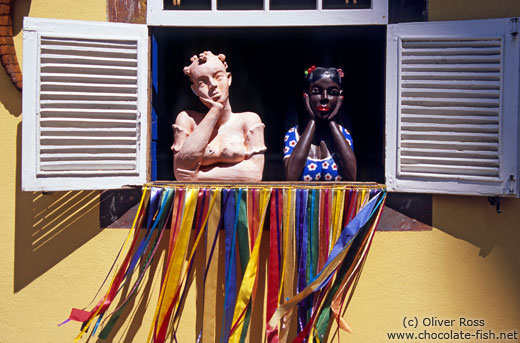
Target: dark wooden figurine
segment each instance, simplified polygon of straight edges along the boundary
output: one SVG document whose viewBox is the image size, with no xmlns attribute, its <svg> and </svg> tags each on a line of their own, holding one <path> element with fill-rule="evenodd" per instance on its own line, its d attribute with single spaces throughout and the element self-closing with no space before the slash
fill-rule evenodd
<svg viewBox="0 0 520 343">
<path fill-rule="evenodd" d="M 307 114 L 299 119 L 299 124 L 289 130 L 284 139 L 284 167 L 287 180 L 318 181 L 356 181 L 356 160 L 353 149 L 352 139 L 349 132 L 335 121 L 336 116 L 343 102 L 341 82 L 344 75 L 341 69 L 316 67 L 312 66 L 306 72 L 305 90 L 303 96 Z"/>
</svg>

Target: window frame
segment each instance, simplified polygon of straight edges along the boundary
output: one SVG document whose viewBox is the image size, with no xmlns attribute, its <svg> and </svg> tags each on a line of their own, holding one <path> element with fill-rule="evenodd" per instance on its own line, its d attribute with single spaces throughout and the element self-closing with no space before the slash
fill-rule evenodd
<svg viewBox="0 0 520 343">
<path fill-rule="evenodd" d="M 518 34 L 518 18 L 444 22 L 425 22 L 387 25 L 386 103 L 385 154 L 385 171 L 386 183 L 389 191 L 427 193 L 519 196 L 520 190 L 517 181 L 520 152 L 518 148 L 519 128 L 519 95 L 520 42 L 512 38 Z M 141 185 L 147 181 L 150 171 L 150 147 L 152 143 L 151 130 L 149 126 L 150 106 L 149 98 L 150 92 L 149 80 L 152 76 L 149 67 L 149 28 L 153 23 L 147 25 L 26 18 L 24 29 L 24 44 L 27 36 L 28 46 L 24 49 L 25 83 L 23 99 L 24 110 L 22 156 L 22 189 L 26 191 L 42 191 L 119 188 L 128 185 Z M 467 29 L 472 35 L 497 32 L 497 26 L 504 36 L 504 49 L 503 57 L 506 62 L 502 74 L 500 124 L 500 179 L 495 182 L 470 182 L 466 180 L 453 180 L 446 182 L 425 178 L 407 179 L 400 176 L 397 170 L 399 125 L 398 127 L 400 85 L 397 81 L 399 69 L 397 41 L 402 37 L 425 37 L 432 33 L 432 27 L 438 28 L 437 35 L 452 37 L 455 31 L 458 38 Z M 96 36 L 107 38 L 106 34 L 115 32 L 118 37 L 129 38 L 134 29 L 140 32 L 138 36 L 142 41 L 139 60 L 146 62 L 139 72 L 141 83 L 138 99 L 141 116 L 140 139 L 141 152 L 137 177 L 120 176 L 110 177 L 98 177 L 100 182 L 95 184 L 91 181 L 97 177 L 71 176 L 52 178 L 37 178 L 37 144 L 39 77 L 38 36 L 38 32 L 52 33 L 58 37 L 73 37 L 78 38 L 78 34 L 88 38 L 93 38 L 92 27 L 98 28 Z M 282 25 L 278 21 L 282 17 L 270 22 L 249 21 L 249 25 L 239 25 L 236 21 L 229 25 L 216 25 L 219 26 L 312 26 L 312 21 L 291 22 L 289 16 L 282 19 L 287 21 Z M 208 11 L 217 21 L 222 19 L 217 11 Z M 219 11 L 227 15 L 233 15 L 233 11 Z M 306 17 L 306 11 L 298 11 L 301 17 Z M 215 25 L 215 22 L 206 22 L 206 26 Z M 378 0 L 374 0 L 373 4 L 385 2 Z M 320 17 L 321 26 L 325 17 Z M 189 26 L 198 25 L 192 21 Z M 72 28 L 77 24 L 82 28 Z M 514 142 L 514 144 L 504 144 L 504 142 Z M 386 24 L 386 11 L 383 15 Z M 277 12 L 282 16 L 284 11 Z M 177 23 L 179 27 L 185 24 Z"/>
<path fill-rule="evenodd" d="M 289 26 L 321 26 L 344 25 L 383 25 L 388 23 L 388 0 L 372 0 L 372 7 L 368 9 L 322 9 L 322 0 L 317 0 L 317 6 L 315 10 L 269 10 L 269 0 L 264 0 L 264 10 L 217 10 L 217 0 L 211 0 L 211 10 L 164 10 L 163 5 L 163 0 L 148 0 L 147 7 L 147 22 L 148 26 L 211 27 L 257 27 L 276 26 L 280 27 Z"/>
</svg>

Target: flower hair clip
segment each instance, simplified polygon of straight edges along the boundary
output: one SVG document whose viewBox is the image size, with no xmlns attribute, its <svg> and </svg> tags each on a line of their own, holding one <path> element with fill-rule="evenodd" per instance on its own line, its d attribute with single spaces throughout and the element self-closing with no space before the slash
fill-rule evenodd
<svg viewBox="0 0 520 343">
<path fill-rule="evenodd" d="M 305 75 L 307 76 L 311 73 L 316 69 L 316 65 L 315 67 L 314 65 L 310 67 L 305 71 Z"/>
<path fill-rule="evenodd" d="M 340 77 L 341 78 L 345 77 L 344 76 L 344 73 L 342 69 L 340 68 L 338 68 L 337 71 Z"/>
</svg>

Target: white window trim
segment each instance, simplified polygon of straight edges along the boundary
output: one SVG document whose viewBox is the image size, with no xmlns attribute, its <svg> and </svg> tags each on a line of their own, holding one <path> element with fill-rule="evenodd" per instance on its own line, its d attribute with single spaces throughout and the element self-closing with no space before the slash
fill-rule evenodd
<svg viewBox="0 0 520 343">
<path fill-rule="evenodd" d="M 388 25 L 387 54 L 386 135 L 385 173 L 387 186 L 390 191 L 480 195 L 498 195 L 519 196 L 518 181 L 519 141 L 519 104 L 518 100 L 519 88 L 520 47 L 518 36 L 511 34 L 516 31 L 515 19 L 492 19 L 465 21 L 412 23 Z M 459 179 L 453 178 L 444 180 L 436 178 L 413 177 L 404 177 L 400 175 L 398 170 L 400 134 L 399 130 L 400 96 L 399 55 L 400 39 L 407 38 L 469 38 L 474 37 L 501 38 L 503 42 L 501 80 L 501 98 L 499 120 L 499 132 L 500 136 L 499 153 L 499 176 L 495 182 L 489 180 L 485 181 Z M 512 175 L 514 179 L 511 183 L 509 179 Z"/>
<path fill-rule="evenodd" d="M 388 0 L 372 0 L 372 9 L 348 9 L 334 10 L 322 9 L 322 0 L 317 0 L 317 10 L 269 10 L 269 0 L 264 0 L 264 10 L 216 10 L 216 0 L 212 0 L 212 10 L 163 10 L 163 0 L 148 0 L 147 9 L 147 24 L 151 26 L 205 27 L 253 27 L 316 26 L 349 25 L 383 25 L 388 23 Z"/>
<path fill-rule="evenodd" d="M 22 137 L 22 191 L 46 191 L 120 188 L 129 185 L 141 185 L 147 181 L 148 153 L 148 83 L 149 76 L 148 65 L 148 29 L 146 25 L 78 21 L 31 18 L 24 18 L 24 79 Z M 62 38 L 117 39 L 126 39 L 138 41 L 138 70 L 137 111 L 140 116 L 138 138 L 137 162 L 136 171 L 129 173 L 122 172 L 118 175 L 105 175 L 94 172 L 90 175 L 75 175 L 62 172 L 52 176 L 45 176 L 38 172 L 39 155 L 38 157 L 39 103 L 40 75 L 39 38 L 41 34 L 49 35 Z"/>
</svg>

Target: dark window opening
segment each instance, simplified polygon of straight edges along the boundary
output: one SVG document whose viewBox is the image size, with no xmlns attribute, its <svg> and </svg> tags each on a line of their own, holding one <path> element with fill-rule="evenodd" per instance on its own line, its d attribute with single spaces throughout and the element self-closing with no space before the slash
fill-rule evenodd
<svg viewBox="0 0 520 343">
<path fill-rule="evenodd" d="M 248 1 L 242 0 L 219 0 L 217 3 L 217 9 L 220 10 L 263 10 L 263 0 L 246 0 Z"/>
<path fill-rule="evenodd" d="M 344 27 L 266 28 L 151 28 L 155 42 L 153 72 L 155 76 L 152 105 L 157 118 L 157 143 L 155 160 L 158 180 L 173 180 L 172 143 L 172 125 L 177 114 L 182 110 L 191 109 L 203 112 L 207 110 L 191 92 L 189 79 L 181 71 L 192 55 L 207 50 L 225 54 L 233 80 L 230 91 L 230 100 L 234 112 L 251 111 L 259 114 L 265 125 L 265 139 L 268 150 L 265 155 L 264 181 L 284 181 L 283 162 L 283 137 L 288 129 L 296 124 L 298 114 L 304 114 L 302 95 L 305 70 L 312 65 L 341 67 L 345 73 L 343 84 L 345 98 L 338 122 L 350 130 L 353 137 L 358 167 L 358 180 L 384 183 L 384 91 L 386 26 L 350 26 Z"/>
<path fill-rule="evenodd" d="M 176 0 L 177 1 L 171 0 L 163 0 L 163 5 L 165 10 L 211 10 L 211 0 L 180 0 L 182 1 Z"/>
<path fill-rule="evenodd" d="M 372 4 L 371 5 L 371 0 L 323 0 L 323 9 L 370 9 Z"/>
<path fill-rule="evenodd" d="M 270 9 L 273 10 L 316 10 L 316 0 L 270 0 Z"/>
</svg>

